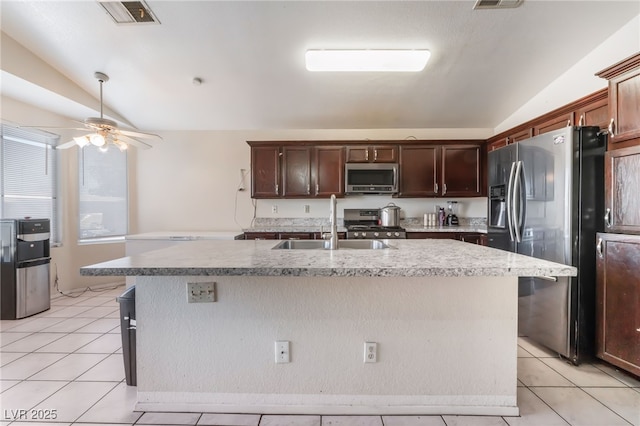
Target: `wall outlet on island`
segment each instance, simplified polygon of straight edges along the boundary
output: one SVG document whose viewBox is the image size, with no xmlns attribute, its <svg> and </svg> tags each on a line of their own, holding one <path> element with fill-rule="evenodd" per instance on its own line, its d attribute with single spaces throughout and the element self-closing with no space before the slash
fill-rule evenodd
<svg viewBox="0 0 640 426">
<path fill-rule="evenodd" d="M 210 303 L 216 301 L 215 292 L 215 282 L 191 282 L 187 284 L 187 303 Z"/>
<path fill-rule="evenodd" d="M 309 213 L 310 211 L 310 205 L 306 204 L 305 206 L 304 204 L 304 213 Z"/>
</svg>

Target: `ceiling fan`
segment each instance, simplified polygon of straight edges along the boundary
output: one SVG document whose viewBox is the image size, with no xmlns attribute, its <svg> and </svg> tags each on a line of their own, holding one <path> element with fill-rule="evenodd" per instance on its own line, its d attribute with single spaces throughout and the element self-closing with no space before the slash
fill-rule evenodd
<svg viewBox="0 0 640 426">
<path fill-rule="evenodd" d="M 90 130 L 91 133 L 81 136 L 75 137 L 70 141 L 56 146 L 56 149 L 65 149 L 70 148 L 76 145 L 83 147 L 89 144 L 96 146 L 105 151 L 110 144 L 114 145 L 122 151 L 126 150 L 129 145 L 139 148 L 146 149 L 153 147 L 148 143 L 140 140 L 137 138 L 162 140 L 162 137 L 156 134 L 130 130 L 119 129 L 115 121 L 103 117 L 103 103 L 102 88 L 103 84 L 109 80 L 108 76 L 101 72 L 95 72 L 94 77 L 99 81 L 100 87 L 100 117 L 90 117 L 81 122 L 85 128 L 68 128 L 74 130 Z"/>
</svg>

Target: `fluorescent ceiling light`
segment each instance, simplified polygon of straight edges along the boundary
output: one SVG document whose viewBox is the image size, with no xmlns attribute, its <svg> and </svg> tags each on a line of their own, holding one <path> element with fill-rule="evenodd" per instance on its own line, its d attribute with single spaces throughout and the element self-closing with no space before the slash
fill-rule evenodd
<svg viewBox="0 0 640 426">
<path fill-rule="evenodd" d="M 312 71 L 368 72 L 417 72 L 423 70 L 430 56 L 430 50 L 421 50 L 308 50 L 305 55 L 306 65 L 307 70 Z"/>
</svg>

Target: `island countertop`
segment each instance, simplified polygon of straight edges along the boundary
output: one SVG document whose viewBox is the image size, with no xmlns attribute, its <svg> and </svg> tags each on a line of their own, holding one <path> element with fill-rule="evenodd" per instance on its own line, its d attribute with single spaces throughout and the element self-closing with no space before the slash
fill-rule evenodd
<svg viewBox="0 0 640 426">
<path fill-rule="evenodd" d="M 393 248 L 380 250 L 273 250 L 280 241 L 270 240 L 236 241 L 192 241 L 176 246 L 87 266 L 81 268 L 81 275 L 90 276 L 302 276 L 362 277 L 481 276 L 575 276 L 578 270 L 574 267 L 460 241 L 437 239 L 419 240 L 383 240 Z"/>
</svg>

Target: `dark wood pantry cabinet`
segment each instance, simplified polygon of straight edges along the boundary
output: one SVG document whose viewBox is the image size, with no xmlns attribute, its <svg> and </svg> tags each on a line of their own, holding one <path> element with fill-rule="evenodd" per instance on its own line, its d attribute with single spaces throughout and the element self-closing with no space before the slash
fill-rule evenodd
<svg viewBox="0 0 640 426">
<path fill-rule="evenodd" d="M 640 234 L 640 145 L 607 151 L 605 155 L 605 227 L 608 232 Z"/>
<path fill-rule="evenodd" d="M 596 308 L 597 324 L 596 337 L 597 353 L 598 357 L 640 377 L 640 235 L 598 233 L 597 255 Z"/>
</svg>

